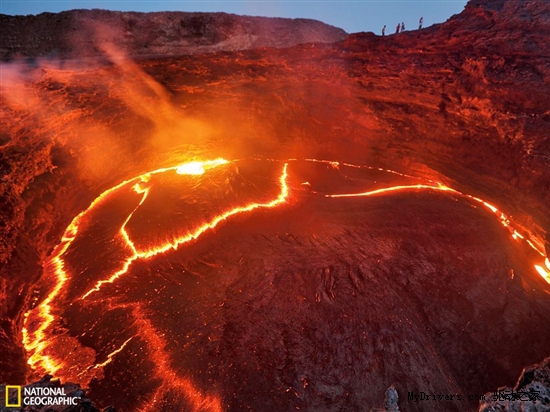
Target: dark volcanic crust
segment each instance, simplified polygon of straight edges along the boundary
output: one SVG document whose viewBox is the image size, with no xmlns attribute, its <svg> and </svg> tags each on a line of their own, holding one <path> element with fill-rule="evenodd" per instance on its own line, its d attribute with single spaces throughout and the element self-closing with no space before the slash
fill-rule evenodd
<svg viewBox="0 0 550 412">
<path fill-rule="evenodd" d="M 101 292 L 105 298 L 113 296 L 118 305 L 132 301 L 132 296 L 140 295 L 140 312 L 147 313 L 158 334 L 166 338 L 173 367 L 205 391 L 218 394 L 230 411 L 306 410 L 313 411 L 366 410 L 383 404 L 385 391 L 393 383 L 400 395 L 400 408 L 409 411 L 460 411 L 476 409 L 477 401 L 467 402 L 467 395 L 481 395 L 516 378 L 525 364 L 537 362 L 550 345 L 550 332 L 542 326 L 550 322 L 550 298 L 540 290 L 544 285 L 525 264 L 525 255 L 507 237 L 507 231 L 486 211 L 445 195 L 412 192 L 393 196 L 357 199 L 328 199 L 316 197 L 295 206 L 238 217 L 187 247 L 137 267 L 118 281 L 118 286 Z M 135 393 L 147 394 L 154 386 L 154 363 L 138 336 L 105 372 L 104 380 L 92 382 L 90 397 L 103 405 L 124 406 L 123 410 L 137 408 Z M 124 321 L 120 311 L 102 312 L 101 298 L 93 312 L 104 325 L 124 325 L 115 339 L 122 342 L 136 332 L 131 320 Z M 465 400 L 442 403 L 408 402 L 407 392 L 461 394 Z M 67 312 L 67 326 L 82 328 L 83 314 L 72 319 Z M 186 407 L 183 400 L 170 399 L 163 407 Z M 101 332 L 109 337 L 108 327 Z"/>
</svg>

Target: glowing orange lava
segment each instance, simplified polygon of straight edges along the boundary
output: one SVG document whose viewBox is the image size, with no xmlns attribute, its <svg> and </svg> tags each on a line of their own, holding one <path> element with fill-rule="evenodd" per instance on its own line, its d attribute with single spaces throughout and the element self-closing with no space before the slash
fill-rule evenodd
<svg viewBox="0 0 550 412">
<path fill-rule="evenodd" d="M 542 265 L 535 265 L 535 268 L 544 279 L 550 284 L 550 261 L 547 256 L 544 263 L 546 267 L 547 268 L 542 267 Z"/>
<path fill-rule="evenodd" d="M 198 162 L 199 161 L 186 163 L 176 168 L 176 173 L 180 174 L 199 175 L 203 174 L 207 170 L 214 167 L 225 164 L 230 163 L 224 159 L 217 159 L 212 161 Z"/>
<path fill-rule="evenodd" d="M 477 197 L 462 193 L 456 190 L 446 186 L 441 183 L 437 183 L 437 185 L 426 185 L 422 184 L 414 185 L 395 186 L 366 192 L 343 194 L 325 195 L 325 197 L 334 198 L 342 198 L 370 196 L 387 193 L 394 192 L 418 189 L 423 189 L 450 192 L 460 195 L 480 203 L 497 216 L 503 226 L 507 227 L 511 227 L 511 220 L 495 206 Z M 532 241 L 519 233 L 515 228 L 511 228 L 513 238 L 517 240 L 525 240 L 530 247 L 542 256 L 546 258 L 546 264 L 549 269 L 548 259 L 542 250 L 535 245 Z M 550 284 L 550 272 L 546 270 L 540 265 L 534 265 L 535 270 L 539 273 L 546 282 Z M 338 167 L 339 163 L 313 159 L 306 159 L 309 161 L 327 163 L 334 167 Z M 408 176 L 403 174 L 389 170 L 386 172 L 398 174 L 402 176 Z"/>
<path fill-rule="evenodd" d="M 417 184 L 419 185 L 412 185 L 394 186 L 392 187 L 379 189 L 367 192 L 356 193 L 352 194 L 345 194 L 325 195 L 325 197 L 335 198 L 354 197 L 359 197 L 370 196 L 385 193 L 398 191 L 402 191 L 418 189 L 424 189 L 442 191 L 460 193 L 451 188 L 441 185 L 436 186 Z"/>
<path fill-rule="evenodd" d="M 65 266 L 64 256 L 76 237 L 86 216 L 121 190 L 129 188 L 142 197 L 125 219 L 117 233 L 128 253 L 127 257 L 121 260 L 117 270 L 107 274 L 82 295 L 83 301 L 102 289 L 102 286 L 113 283 L 127 272 L 136 260 L 145 260 L 178 248 L 182 245 L 198 238 L 203 234 L 234 215 L 245 213 L 261 208 L 274 208 L 286 203 L 289 197 L 288 176 L 288 162 L 298 159 L 290 159 L 283 165 L 279 180 L 279 194 L 270 201 L 249 203 L 226 210 L 188 230 L 188 232 L 163 243 L 153 244 L 142 249 L 137 247 L 126 228 L 135 212 L 142 206 L 148 197 L 151 186 L 151 176 L 159 173 L 172 172 L 194 179 L 211 169 L 228 164 L 227 160 L 219 158 L 208 161 L 195 161 L 172 167 L 155 170 L 125 181 L 101 194 L 91 203 L 89 207 L 74 218 L 65 231 L 60 242 L 55 248 L 51 257 L 45 266 L 45 274 L 53 277 L 53 288 L 39 306 L 26 312 L 24 316 L 23 345 L 29 355 L 28 363 L 32 369 L 40 373 L 49 373 L 63 378 L 63 369 L 66 365 L 61 357 L 54 357 L 48 350 L 50 336 L 54 334 L 56 318 L 55 302 L 62 298 L 66 286 L 71 277 Z M 143 410 L 157 410 L 162 401 L 162 397 L 172 390 L 180 390 L 195 410 L 222 411 L 219 398 L 202 394 L 189 379 L 180 377 L 170 365 L 169 355 L 162 349 L 166 346 L 165 341 L 156 333 L 154 327 L 139 308 L 139 304 L 131 309 L 139 331 L 139 337 L 146 341 L 149 351 L 156 360 L 156 376 L 162 382 L 151 402 Z M 464 197 L 483 206 L 495 215 L 502 225 L 508 228 L 513 239 L 519 242 L 524 242 L 546 259 L 534 266 L 537 273 L 550 285 L 550 263 L 547 257 L 527 234 L 521 234 L 513 225 L 512 220 L 495 206 L 477 197 L 463 193 L 437 182 L 425 178 L 422 184 L 393 186 L 364 192 L 343 194 L 324 194 L 328 198 L 345 198 L 374 196 L 414 190 L 441 191 Z M 337 170 L 342 166 L 382 171 L 409 178 L 420 179 L 412 176 L 386 169 L 355 165 L 325 160 L 307 159 L 304 161 L 323 163 Z M 102 363 L 97 363 L 89 368 L 101 369 L 110 363 L 117 354 L 121 352 L 135 336 L 131 336 L 117 349 L 112 351 Z M 301 185 L 310 186 L 308 181 Z"/>
<path fill-rule="evenodd" d="M 288 195 L 288 187 L 286 183 L 287 175 L 287 168 L 288 164 L 285 164 L 280 179 L 281 191 L 278 197 L 272 201 L 267 203 L 252 203 L 241 207 L 237 207 L 219 215 L 198 227 L 193 231 L 184 236 L 173 239 L 172 241 L 161 244 L 139 252 L 125 231 L 125 226 L 131 217 L 131 214 L 121 229 L 121 233 L 127 242 L 134 254 L 126 260 L 122 269 L 116 272 L 105 280 L 97 282 L 95 286 L 81 297 L 84 299 L 94 292 L 99 291 L 102 285 L 108 283 L 112 283 L 127 271 L 131 264 L 138 259 L 147 259 L 159 254 L 161 254 L 171 249 L 176 250 L 182 244 L 198 238 L 204 232 L 217 226 L 220 222 L 225 220 L 229 217 L 241 213 L 251 211 L 258 208 L 272 208 L 284 203 Z M 145 200 L 146 193 L 140 204 Z"/>
<path fill-rule="evenodd" d="M 340 165 L 352 168 L 361 169 L 375 170 L 392 174 L 400 176 L 414 179 L 418 179 L 417 177 L 407 174 L 399 172 L 389 169 L 385 169 L 380 167 L 376 167 L 360 165 L 356 165 L 344 162 L 308 158 L 304 160 L 310 162 L 311 162 L 328 164 L 335 169 L 339 169 Z M 438 183 L 430 179 L 422 179 L 431 183 Z M 298 160 L 296 159 L 290 159 L 293 160 Z"/>
<path fill-rule="evenodd" d="M 252 211 L 259 208 L 273 208 L 285 202 L 289 194 L 289 190 L 286 182 L 288 164 L 284 165 L 279 181 L 280 185 L 280 193 L 275 199 L 264 203 L 252 203 L 231 209 L 200 225 L 185 235 L 168 242 L 156 245 L 146 250 L 138 250 L 126 230 L 126 226 L 135 212 L 145 201 L 149 192 L 149 188 L 141 186 L 150 180 L 151 175 L 174 170 L 177 174 L 200 175 L 209 169 L 230 163 L 224 159 L 216 159 L 211 161 L 186 163 L 175 167 L 159 169 L 125 181 L 99 195 L 87 209 L 79 214 L 71 223 L 64 233 L 61 243 L 55 248 L 53 256 L 49 262 L 48 269 L 55 274 L 57 281 L 54 288 L 40 305 L 26 313 L 23 331 L 23 344 L 29 355 L 28 364 L 35 370 L 55 374 L 65 365 L 61 359 L 53 359 L 44 353 L 48 345 L 48 339 L 45 332 L 54 322 L 55 317 L 52 313 L 52 302 L 58 298 L 69 277 L 66 271 L 63 256 L 77 235 L 82 219 L 91 211 L 121 188 L 130 185 L 135 192 L 142 195 L 140 202 L 128 216 L 118 232 L 128 248 L 132 251 L 132 255 L 122 262 L 121 268 L 103 280 L 99 281 L 82 296 L 83 300 L 93 293 L 99 291 L 103 284 L 112 283 L 129 270 L 133 262 L 139 259 L 147 259 L 177 248 L 182 244 L 196 239 L 206 231 L 215 227 L 221 222 L 234 215 Z M 30 314 L 34 315 L 33 323 L 38 322 L 39 326 L 31 332 L 28 327 Z"/>
<path fill-rule="evenodd" d="M 125 341 L 120 347 L 112 352 L 108 355 L 106 360 L 102 363 L 101 363 L 94 365 L 94 368 L 103 368 L 113 360 L 114 356 L 121 352 L 125 347 L 133 338 L 134 337 L 131 337 Z"/>
<path fill-rule="evenodd" d="M 140 337 L 146 341 L 151 358 L 155 359 L 156 365 L 155 376 L 160 379 L 162 383 L 153 396 L 150 402 L 140 408 L 141 411 L 150 411 L 167 410 L 162 405 L 162 397 L 171 390 L 175 390 L 183 393 L 195 412 L 203 411 L 218 412 L 222 412 L 221 402 L 218 397 L 205 395 L 194 385 L 190 379 L 181 377 L 171 366 L 171 361 L 165 350 L 166 343 L 150 322 L 144 315 L 138 304 L 133 310 L 134 319 L 136 319 L 135 323 L 139 330 Z"/>
<path fill-rule="evenodd" d="M 550 271 L 545 270 L 542 266 L 536 265 L 535 264 L 535 268 L 543 278 L 544 279 L 549 283 L 550 283 Z"/>
</svg>

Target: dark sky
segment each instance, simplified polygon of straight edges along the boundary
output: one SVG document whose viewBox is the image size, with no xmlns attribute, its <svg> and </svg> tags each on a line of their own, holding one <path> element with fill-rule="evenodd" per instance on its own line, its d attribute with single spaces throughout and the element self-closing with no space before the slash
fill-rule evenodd
<svg viewBox="0 0 550 412">
<path fill-rule="evenodd" d="M 424 17 L 424 27 L 447 20 L 450 16 L 461 12 L 466 4 L 466 0 L 347 0 L 268 0 L 214 1 L 136 0 L 132 1 L 122 0 L 0 0 L 0 13 L 16 15 L 38 14 L 46 11 L 53 12 L 75 9 L 88 9 L 95 8 L 124 11 L 204 11 L 208 12 L 221 11 L 238 14 L 261 16 L 298 18 L 313 18 L 344 29 L 349 33 L 363 31 L 372 31 L 379 34 L 383 25 L 387 25 L 387 33 L 393 33 L 398 22 L 404 22 L 407 29 L 417 29 L 420 16 Z"/>
</svg>

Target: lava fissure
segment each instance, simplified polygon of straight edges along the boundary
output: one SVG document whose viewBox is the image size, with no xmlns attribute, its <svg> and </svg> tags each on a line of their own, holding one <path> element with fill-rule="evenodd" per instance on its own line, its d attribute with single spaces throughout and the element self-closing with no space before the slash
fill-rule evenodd
<svg viewBox="0 0 550 412">
<path fill-rule="evenodd" d="M 280 192 L 276 198 L 268 202 L 260 202 L 230 209 L 198 227 L 186 235 L 144 251 L 139 251 L 126 231 L 126 226 L 135 212 L 146 200 L 149 189 L 140 187 L 140 182 L 145 183 L 149 181 L 151 175 L 174 170 L 179 174 L 194 175 L 201 175 L 208 169 L 227 164 L 223 158 L 210 161 L 200 162 L 191 162 L 175 167 L 159 169 L 126 181 L 108 190 L 102 194 L 83 212 L 76 217 L 66 231 L 56 253 L 50 261 L 58 280 L 56 286 L 38 308 L 37 314 L 34 308 L 25 314 L 25 326 L 23 330 L 23 344 L 28 353 L 32 353 L 27 362 L 33 369 L 51 373 L 57 373 L 64 363 L 60 360 L 55 361 L 43 353 L 47 346 L 47 338 L 45 332 L 55 320 L 51 307 L 52 303 L 58 296 L 69 278 L 64 266 L 63 256 L 77 235 L 82 218 L 115 191 L 129 184 L 136 182 L 132 187 L 135 192 L 142 195 L 140 202 L 129 215 L 119 230 L 119 234 L 124 240 L 127 247 L 132 251 L 132 255 L 123 262 L 122 267 L 107 278 L 99 281 L 80 298 L 85 300 L 93 293 L 99 291 L 103 285 L 112 283 L 128 271 L 133 262 L 139 259 L 148 259 L 172 249 L 176 250 L 180 245 L 196 239 L 205 232 L 216 227 L 219 223 L 234 215 L 254 210 L 260 208 L 273 208 L 285 202 L 289 194 L 289 189 L 286 181 L 288 164 L 285 163 L 279 180 Z M 35 315 L 40 324 L 34 332 L 28 332 L 28 319 L 31 313 Z"/>
<path fill-rule="evenodd" d="M 139 305 L 135 305 L 132 312 L 135 320 L 134 324 L 138 327 L 139 335 L 146 343 L 150 352 L 151 356 L 155 361 L 156 365 L 155 372 L 155 376 L 160 379 L 162 383 L 156 391 L 150 402 L 139 409 L 142 411 L 152 411 L 159 410 L 159 404 L 164 396 L 171 390 L 175 390 L 181 392 L 190 403 L 196 412 L 203 411 L 218 412 L 222 411 L 220 399 L 218 397 L 204 394 L 194 385 L 190 379 L 181 377 L 171 366 L 171 360 L 165 349 L 166 345 L 165 341 L 144 314 Z"/>
<path fill-rule="evenodd" d="M 288 175 L 289 162 L 299 162 L 298 158 L 285 160 L 278 179 L 279 192 L 277 196 L 268 201 L 250 203 L 223 211 L 207 221 L 195 226 L 185 234 L 145 249 L 138 248 L 127 231 L 127 226 L 136 212 L 149 198 L 152 175 L 174 171 L 178 174 L 187 175 L 192 179 L 202 175 L 209 169 L 228 164 L 223 158 L 203 162 L 195 161 L 173 167 L 158 169 L 125 181 L 118 185 L 105 191 L 94 200 L 88 208 L 75 217 L 64 233 L 60 243 L 56 248 L 46 267 L 47 273 L 53 275 L 56 280 L 55 286 L 40 305 L 26 313 L 23 331 L 23 344 L 29 356 L 28 363 L 32 369 L 40 373 L 50 373 L 63 378 L 65 365 L 63 358 L 54 356 L 48 348 L 49 342 L 54 333 L 58 313 L 63 303 L 61 298 L 65 287 L 72 279 L 66 266 L 64 256 L 77 236 L 87 214 L 120 190 L 129 188 L 142 197 L 125 219 L 117 233 L 123 241 L 123 245 L 130 254 L 121 263 L 120 268 L 101 280 L 81 296 L 80 300 L 86 300 L 105 285 L 113 283 L 128 271 L 136 260 L 147 260 L 171 250 L 176 250 L 182 245 L 197 239 L 203 234 L 234 215 L 250 212 L 256 209 L 277 207 L 287 202 L 290 194 Z M 419 190 L 438 191 L 460 196 L 482 205 L 494 214 L 517 242 L 523 241 L 543 257 L 544 261 L 534 265 L 536 271 L 546 282 L 550 283 L 550 263 L 547 256 L 537 248 L 527 234 L 521 234 L 511 223 L 511 219 L 497 207 L 477 197 L 460 192 L 441 183 L 385 169 L 324 160 L 306 159 L 302 161 L 326 164 L 341 175 L 340 166 L 359 168 L 394 174 L 401 177 L 423 180 L 423 184 L 399 185 L 354 193 L 323 194 L 325 198 L 337 199 L 366 197 Z M 144 410 L 154 410 L 156 406 L 169 391 L 174 390 L 182 391 L 195 410 L 221 411 L 220 400 L 216 397 L 205 396 L 186 378 L 179 377 L 175 370 L 171 368 L 169 355 L 163 350 L 167 343 L 157 335 L 153 326 L 145 317 L 139 308 L 134 307 L 133 312 L 135 323 L 140 331 L 139 336 L 143 338 L 157 361 L 155 375 L 163 381 L 150 404 L 144 406 Z M 111 352 L 103 362 L 90 365 L 92 369 L 101 369 L 109 365 L 134 337 L 133 335 L 119 347 Z M 310 186 L 309 181 L 301 184 Z"/>
<path fill-rule="evenodd" d="M 242 207 L 238 207 L 230 210 L 217 216 L 209 222 L 205 223 L 186 235 L 175 239 L 172 241 L 150 249 L 145 251 L 138 251 L 126 232 L 125 227 L 126 223 L 131 219 L 131 214 L 121 229 L 124 238 L 134 253 L 131 257 L 126 260 L 122 269 L 118 271 L 106 280 L 99 281 L 96 285 L 82 296 L 82 299 L 87 298 L 90 294 L 100 290 L 102 285 L 108 283 L 112 283 L 122 275 L 127 272 L 131 264 L 138 259 L 147 259 L 171 250 L 177 250 L 180 245 L 196 239 L 206 231 L 214 228 L 221 222 L 234 215 L 245 212 L 248 212 L 258 208 L 271 208 L 285 202 L 288 195 L 288 187 L 286 183 L 288 164 L 285 164 L 280 180 L 281 188 L 281 193 L 275 200 L 265 203 L 253 203 Z M 144 201 L 146 196 L 145 195 L 140 204 Z"/>
<path fill-rule="evenodd" d="M 94 368 L 102 368 L 106 366 L 107 364 L 111 363 L 114 357 L 123 350 L 126 346 L 134 337 L 133 336 L 129 338 L 118 348 L 119 349 L 114 350 L 110 353 L 107 355 L 107 359 L 104 362 L 94 365 Z"/>
</svg>

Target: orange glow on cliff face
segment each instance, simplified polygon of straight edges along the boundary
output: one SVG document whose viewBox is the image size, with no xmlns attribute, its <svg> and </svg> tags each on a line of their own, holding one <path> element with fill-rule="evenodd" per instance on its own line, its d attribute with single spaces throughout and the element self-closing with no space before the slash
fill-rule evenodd
<svg viewBox="0 0 550 412">
<path fill-rule="evenodd" d="M 56 326 L 64 306 L 72 303 L 66 298 L 68 286 L 75 277 L 67 263 L 67 257 L 70 246 L 92 219 L 91 215 L 108 202 L 116 202 L 123 195 L 132 202 L 116 227 L 113 240 L 122 252 L 113 270 L 102 272 L 99 280 L 95 279 L 76 298 L 81 304 L 92 305 L 103 302 L 105 292 L 102 288 L 110 284 L 119 284 L 118 280 L 138 261 L 147 261 L 197 239 L 233 216 L 252 212 L 257 209 L 269 209 L 278 207 L 288 202 L 290 194 L 288 179 L 291 162 L 299 162 L 295 158 L 281 163 L 281 169 L 275 164 L 278 175 L 276 182 L 277 194 L 270 193 L 269 198 L 257 201 L 242 201 L 237 195 L 237 203 L 229 206 L 222 204 L 215 214 L 194 222 L 169 239 L 149 239 L 145 242 L 137 242 L 131 227 L 132 218 L 150 201 L 155 185 L 155 175 L 165 174 L 162 179 L 168 180 L 177 175 L 184 181 L 192 183 L 191 188 L 200 183 L 201 179 L 210 179 L 209 171 L 215 169 L 214 175 L 228 165 L 236 163 L 221 159 L 206 161 L 195 161 L 172 167 L 154 170 L 125 181 L 99 195 L 88 208 L 75 217 L 65 231 L 62 238 L 45 266 L 46 276 L 52 278 L 53 287 L 41 304 L 26 313 L 23 331 L 23 344 L 28 354 L 28 365 L 39 374 L 49 373 L 66 380 L 82 379 L 87 384 L 92 374 L 74 374 L 64 357 L 57 354 L 51 340 L 56 338 Z M 89 361 L 84 370 L 101 372 L 118 354 L 134 345 L 133 340 L 138 338 L 146 342 L 148 350 L 156 365 L 155 376 L 161 383 L 152 399 L 142 410 L 158 410 L 164 396 L 171 391 L 180 390 L 195 410 L 222 411 L 221 404 L 217 397 L 204 395 L 188 378 L 181 377 L 170 364 L 170 355 L 165 351 L 166 341 L 157 332 L 138 304 L 131 307 L 138 333 L 120 343 L 112 344 L 110 353 L 102 355 L 101 360 Z M 480 204 L 494 215 L 518 243 L 525 243 L 545 258 L 544 263 L 533 261 L 535 270 L 546 282 L 550 283 L 550 261 L 534 244 L 526 233 L 520 233 L 514 226 L 513 221 L 497 207 L 477 197 L 465 194 L 443 184 L 426 179 L 421 184 L 403 184 L 354 193 L 322 194 L 324 198 L 339 199 L 378 196 L 414 191 L 437 191 L 464 198 L 475 204 Z M 340 173 L 346 166 L 357 170 L 362 168 L 394 175 L 400 181 L 418 178 L 390 170 L 315 159 L 306 159 L 305 162 L 326 164 L 331 172 Z M 309 189 L 316 184 L 300 180 L 301 191 L 316 196 L 320 193 Z"/>
</svg>

